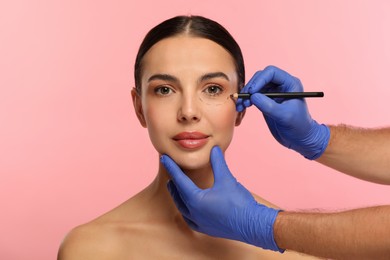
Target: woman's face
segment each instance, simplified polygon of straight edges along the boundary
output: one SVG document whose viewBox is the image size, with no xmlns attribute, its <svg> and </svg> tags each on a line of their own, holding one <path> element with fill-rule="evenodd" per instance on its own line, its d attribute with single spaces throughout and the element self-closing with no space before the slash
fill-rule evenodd
<svg viewBox="0 0 390 260">
<path fill-rule="evenodd" d="M 216 43 L 207 39 L 184 35 L 163 39 L 155 44 L 146 54 L 143 59 L 141 95 L 136 96 L 134 89 L 132 95 L 137 115 L 142 125 L 148 129 L 150 138 L 156 150 L 161 154 L 168 154 L 182 169 L 193 170 L 209 166 L 210 149 L 218 144 L 224 152 L 232 140 L 234 127 L 240 124 L 243 115 L 236 112 L 234 101 L 229 98 L 221 104 L 215 104 L 205 101 L 203 97 L 218 95 L 223 92 L 231 94 L 237 92 L 237 74 L 232 56 L 222 47 Z"/>
</svg>

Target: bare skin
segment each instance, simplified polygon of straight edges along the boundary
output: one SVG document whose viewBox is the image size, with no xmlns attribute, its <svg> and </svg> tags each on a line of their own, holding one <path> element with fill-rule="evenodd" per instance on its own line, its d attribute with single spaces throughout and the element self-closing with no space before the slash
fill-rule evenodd
<svg viewBox="0 0 390 260">
<path fill-rule="evenodd" d="M 305 213 L 283 212 L 279 213 L 274 226 L 274 232 L 275 240 L 279 247 L 293 250 L 323 257 L 335 259 L 390 259 L 390 206 L 379 206 L 377 207 L 365 208 L 335 213 Z"/>
<path fill-rule="evenodd" d="M 323 257 L 338 259 L 390 259 L 390 205 L 363 208 L 340 212 L 330 213 L 311 213 L 283 212 L 279 214 L 275 222 L 274 231 L 275 240 L 280 247 Z M 330 126 L 331 136 L 329 144 L 324 153 L 317 161 L 325 165 L 357 178 L 381 184 L 390 184 L 390 128 L 367 129 L 352 127 L 344 125 Z"/>
<path fill-rule="evenodd" d="M 95 260 L 104 259 L 318 259 L 313 257 L 293 252 L 287 252 L 283 254 L 255 247 L 241 242 L 211 237 L 191 230 L 184 221 L 175 206 L 166 188 L 167 174 L 161 169 L 156 179 L 148 187 L 113 210 L 90 222 L 75 228 L 65 237 L 58 254 L 58 260 L 65 260 L 70 259 L 74 260 L 81 259 L 86 260 L 91 259 Z M 255 197 L 259 202 L 271 206 L 268 202 L 256 196 Z"/>
<path fill-rule="evenodd" d="M 328 146 L 324 153 L 317 161 L 322 164 L 357 178 L 381 184 L 390 184 L 390 128 L 367 129 L 352 127 L 344 125 L 330 126 L 331 136 Z"/>
</svg>

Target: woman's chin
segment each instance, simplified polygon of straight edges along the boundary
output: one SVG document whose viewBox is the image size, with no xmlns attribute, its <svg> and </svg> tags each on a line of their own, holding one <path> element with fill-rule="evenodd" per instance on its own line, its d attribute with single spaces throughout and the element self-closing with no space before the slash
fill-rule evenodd
<svg viewBox="0 0 390 260">
<path fill-rule="evenodd" d="M 210 152 L 211 148 L 206 148 L 197 150 L 192 151 L 178 150 L 177 149 L 168 151 L 160 152 L 160 154 L 166 154 L 172 158 L 175 162 L 183 171 L 186 170 L 192 171 L 201 170 L 210 167 Z"/>
<path fill-rule="evenodd" d="M 202 171 L 211 167 L 208 160 L 204 162 L 198 161 L 191 161 L 177 162 L 177 163 L 179 166 L 185 173 L 190 172 Z"/>
</svg>

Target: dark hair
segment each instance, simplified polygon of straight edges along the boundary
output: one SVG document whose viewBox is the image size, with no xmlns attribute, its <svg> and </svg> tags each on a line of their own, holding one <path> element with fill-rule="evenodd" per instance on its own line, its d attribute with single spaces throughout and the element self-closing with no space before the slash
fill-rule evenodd
<svg viewBox="0 0 390 260">
<path fill-rule="evenodd" d="M 245 73 L 243 57 L 240 47 L 229 32 L 222 26 L 218 23 L 210 19 L 200 16 L 177 16 L 164 21 L 153 28 L 148 32 L 140 46 L 136 59 L 134 68 L 135 84 L 137 92 L 140 93 L 141 87 L 142 61 L 143 57 L 152 46 L 163 39 L 186 33 L 190 35 L 208 39 L 217 43 L 229 52 L 233 56 L 238 77 L 238 89 L 240 89 L 244 86 L 245 80 Z"/>
</svg>

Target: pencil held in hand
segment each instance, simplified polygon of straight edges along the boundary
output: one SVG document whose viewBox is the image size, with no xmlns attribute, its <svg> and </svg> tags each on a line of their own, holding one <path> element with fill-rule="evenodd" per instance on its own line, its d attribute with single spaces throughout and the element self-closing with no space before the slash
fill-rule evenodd
<svg viewBox="0 0 390 260">
<path fill-rule="evenodd" d="M 277 92 L 273 93 L 261 93 L 271 98 L 287 98 L 285 99 L 300 98 L 319 97 L 324 97 L 324 93 L 322 92 Z M 249 93 L 235 93 L 230 96 L 235 99 L 240 98 L 246 99 L 250 98 L 251 94 Z"/>
</svg>

